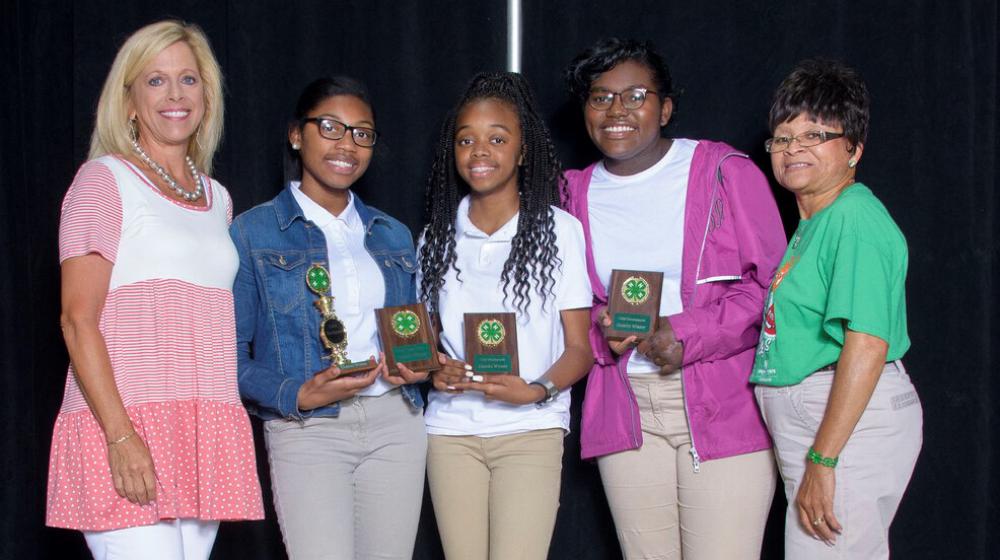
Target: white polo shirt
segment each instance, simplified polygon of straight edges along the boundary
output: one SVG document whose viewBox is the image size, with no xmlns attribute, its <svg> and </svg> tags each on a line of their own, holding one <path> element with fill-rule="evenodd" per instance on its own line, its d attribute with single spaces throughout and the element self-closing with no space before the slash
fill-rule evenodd
<svg viewBox="0 0 1000 560">
<path fill-rule="evenodd" d="M 685 139 L 674 139 L 670 148 L 660 160 L 648 169 L 633 175 L 621 176 L 610 173 L 601 162 L 594 170 L 588 192 L 588 208 L 595 267 L 603 286 L 607 289 L 613 269 L 650 271 L 663 273 L 659 315 L 666 316 L 683 311 L 680 294 L 685 206 L 690 167 L 697 141 Z M 658 373 L 659 367 L 643 356 L 634 351 L 626 367 L 629 374 L 649 375 Z"/>
<path fill-rule="evenodd" d="M 370 356 L 379 357 L 380 346 L 374 309 L 385 306 L 385 283 L 378 265 L 364 246 L 365 227 L 355 206 L 353 193 L 349 193 L 349 202 L 340 215 L 335 216 L 303 193 L 299 182 L 291 182 L 292 192 L 306 219 L 315 224 L 325 236 L 328 255 L 328 266 L 335 313 L 344 324 L 347 334 L 347 356 L 350 361 L 364 361 Z M 357 393 L 363 396 L 377 396 L 385 393 L 395 387 L 378 377 L 374 384 Z"/>
<path fill-rule="evenodd" d="M 458 206 L 456 224 L 456 266 L 461 272 L 459 281 L 453 268 L 448 270 L 439 297 L 439 309 L 442 328 L 441 342 L 449 356 L 464 361 L 464 312 L 514 312 L 517 316 L 517 339 L 520 376 L 529 382 L 541 377 L 562 354 L 565 348 L 560 310 L 590 308 L 592 299 L 586 267 L 583 231 L 579 222 L 566 212 L 553 207 L 557 254 L 563 263 L 553 271 L 553 291 L 543 305 L 541 296 L 532 287 L 526 313 L 518 311 L 510 296 L 505 303 L 501 273 L 511 250 L 511 241 L 517 231 L 518 215 L 491 235 L 485 234 L 468 219 L 469 199 L 467 195 Z M 490 437 L 541 429 L 560 428 L 569 431 L 570 391 L 566 390 L 544 406 L 510 404 L 486 399 L 477 391 L 457 395 L 431 391 L 425 417 L 428 433 L 435 435 L 471 435 Z"/>
</svg>

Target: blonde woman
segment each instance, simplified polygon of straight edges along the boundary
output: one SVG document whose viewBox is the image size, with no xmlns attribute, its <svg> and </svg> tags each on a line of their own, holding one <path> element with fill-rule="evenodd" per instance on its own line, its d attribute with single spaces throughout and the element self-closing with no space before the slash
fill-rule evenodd
<svg viewBox="0 0 1000 560">
<path fill-rule="evenodd" d="M 263 515 L 249 420 L 237 393 L 232 286 L 239 262 L 227 232 L 233 209 L 227 190 L 208 176 L 222 127 L 221 73 L 205 36 L 197 26 L 165 20 L 140 29 L 129 38 L 118 53 L 101 94 L 89 158 L 79 170 L 63 202 L 60 227 L 60 259 L 62 271 L 62 329 L 71 361 L 63 403 L 54 428 L 48 486 L 47 525 L 82 530 L 95 559 L 204 559 L 209 557 L 220 520 L 260 519 Z"/>
</svg>

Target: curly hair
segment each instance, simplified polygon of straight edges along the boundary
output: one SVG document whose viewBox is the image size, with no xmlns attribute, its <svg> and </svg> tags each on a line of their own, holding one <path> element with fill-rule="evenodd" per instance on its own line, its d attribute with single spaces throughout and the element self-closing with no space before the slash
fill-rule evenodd
<svg viewBox="0 0 1000 560">
<path fill-rule="evenodd" d="M 829 123 L 838 123 L 843 127 L 845 136 L 851 145 L 852 153 L 855 145 L 866 143 L 870 118 L 870 102 L 867 87 L 857 71 L 840 62 L 821 59 L 810 59 L 800 62 L 784 80 L 775 92 L 768 119 L 769 129 L 773 132 L 779 124 L 793 120 L 801 114 Z"/>
<path fill-rule="evenodd" d="M 581 104 L 586 103 L 592 84 L 599 76 L 625 61 L 635 61 L 650 70 L 660 99 L 671 98 L 676 110 L 679 93 L 674 89 L 669 67 L 650 41 L 641 42 L 633 39 L 605 38 L 599 41 L 575 57 L 564 71 L 563 76 L 569 91 Z"/>
<path fill-rule="evenodd" d="M 439 294 L 450 267 L 460 279 L 461 272 L 456 265 L 456 219 L 459 202 L 470 191 L 470 187 L 457 173 L 455 155 L 455 131 L 458 114 L 469 103 L 485 99 L 494 99 L 509 104 L 518 114 L 522 135 L 523 163 L 518 171 L 519 209 L 517 230 L 501 276 L 505 301 L 512 295 L 515 308 L 524 311 L 530 303 L 532 286 L 543 301 L 553 294 L 554 282 L 552 271 L 562 264 L 557 254 L 555 226 L 552 206 L 559 204 L 561 192 L 565 187 L 560 163 L 550 136 L 538 111 L 528 83 L 521 74 L 506 72 L 479 73 L 470 82 L 456 107 L 449 112 L 442 126 L 432 169 L 427 182 L 426 205 L 427 222 L 419 255 L 422 269 L 420 293 L 433 312 L 438 312 Z"/>
</svg>

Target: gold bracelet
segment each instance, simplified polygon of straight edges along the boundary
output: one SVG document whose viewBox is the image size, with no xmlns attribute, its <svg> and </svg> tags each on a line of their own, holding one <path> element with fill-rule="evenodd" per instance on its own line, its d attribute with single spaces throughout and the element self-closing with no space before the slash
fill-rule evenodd
<svg viewBox="0 0 1000 560">
<path fill-rule="evenodd" d="M 107 441 L 107 445 L 110 447 L 125 442 L 136 434 L 135 429 L 113 441 Z"/>
</svg>

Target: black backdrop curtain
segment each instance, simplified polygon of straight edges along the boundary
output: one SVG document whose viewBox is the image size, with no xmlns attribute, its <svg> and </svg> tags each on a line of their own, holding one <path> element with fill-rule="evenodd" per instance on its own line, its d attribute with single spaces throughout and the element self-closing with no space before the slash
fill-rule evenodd
<svg viewBox="0 0 1000 560">
<path fill-rule="evenodd" d="M 600 37 L 614 35 L 653 39 L 666 55 L 682 94 L 671 135 L 724 140 L 746 151 L 770 174 L 762 147 L 770 93 L 795 62 L 809 56 L 836 57 L 856 66 L 867 79 L 873 97 L 872 130 L 859 175 L 884 200 L 910 241 L 908 301 L 913 347 L 905 361 L 924 402 L 925 447 L 891 533 L 894 557 L 986 559 L 1000 556 L 997 479 L 1000 388 L 993 374 L 998 364 L 998 194 L 998 12 L 996 2 L 725 2 L 668 3 L 637 0 L 628 3 L 524 1 L 524 72 L 532 82 L 567 166 L 581 166 L 596 157 L 582 129 L 577 108 L 566 99 L 558 73 L 576 52 Z M 372 173 L 359 188 L 363 197 L 418 230 L 421 225 L 424 182 L 442 116 L 474 71 L 504 68 L 506 13 L 504 2 L 226 1 L 74 2 L 6 0 L 0 8 L 3 116 L 0 120 L 0 397 L 0 419 L 6 427 L 0 446 L 0 558 L 89 558 L 79 533 L 43 528 L 48 448 L 52 423 L 60 402 L 67 359 L 58 328 L 57 220 L 61 197 L 86 154 L 97 96 L 116 50 L 131 31 L 158 18 L 176 17 L 199 23 L 209 35 L 226 76 L 226 132 L 214 175 L 230 188 L 238 212 L 272 197 L 281 188 L 284 123 L 299 89 L 314 76 L 341 73 L 355 75 L 370 84 L 383 137 Z M 567 439 L 563 492 L 551 558 L 618 558 L 617 545 L 594 465 L 579 462 L 577 439 Z M 212 558 L 264 559 L 284 557 L 271 509 L 267 522 L 224 524 Z M 442 558 L 428 499 L 414 558 Z M 763 557 L 781 558 L 780 495 L 768 530 Z M 791 197 L 775 187 L 787 229 L 797 220 Z"/>
</svg>

